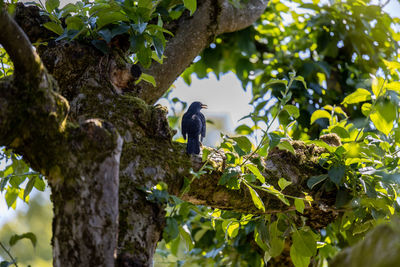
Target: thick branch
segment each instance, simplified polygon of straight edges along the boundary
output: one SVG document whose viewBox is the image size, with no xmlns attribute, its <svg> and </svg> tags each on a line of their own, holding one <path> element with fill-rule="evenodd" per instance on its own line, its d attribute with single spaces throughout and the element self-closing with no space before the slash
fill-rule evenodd
<svg viewBox="0 0 400 267">
<path fill-rule="evenodd" d="M 27 36 L 15 22 L 8 14 L 4 8 L 0 10 L 0 28 L 2 32 L 0 36 L 0 43 L 5 49 L 13 62 L 15 69 L 15 73 L 18 75 L 29 75 L 29 77 L 38 77 L 43 67 L 40 59 L 33 48 Z"/>
<path fill-rule="evenodd" d="M 156 81 L 157 86 L 153 87 L 147 84 L 143 84 L 137 95 L 148 103 L 155 103 L 165 92 L 177 78 L 192 62 L 197 55 L 213 41 L 216 35 L 228 32 L 239 30 L 252 24 L 262 13 L 266 7 L 268 2 L 267 0 L 251 0 L 240 9 L 234 8 L 228 0 L 219 1 L 217 0 L 206 0 L 204 1 L 199 1 L 199 7 L 193 16 L 180 20 L 178 29 L 175 35 L 167 44 L 165 51 L 165 57 L 163 65 L 155 62 L 154 61 L 149 70 L 143 71 L 154 76 Z"/>
</svg>

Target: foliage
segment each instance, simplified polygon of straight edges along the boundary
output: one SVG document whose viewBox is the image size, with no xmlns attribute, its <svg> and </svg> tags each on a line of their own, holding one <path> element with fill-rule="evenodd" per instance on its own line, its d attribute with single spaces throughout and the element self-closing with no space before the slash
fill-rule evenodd
<svg viewBox="0 0 400 267">
<path fill-rule="evenodd" d="M 384 70 L 383 77 L 399 80 L 398 72 L 393 71 L 396 63 L 392 63 L 392 68 L 387 68 L 388 61 L 397 61 L 397 49 L 399 48 L 400 34 L 394 30 L 400 23 L 400 18 L 392 18 L 383 10 L 383 6 L 373 4 L 369 1 L 341 1 L 304 3 L 300 0 L 293 3 L 274 0 L 256 24 L 242 31 L 220 36 L 202 53 L 199 60 L 185 71 L 183 76 L 186 82 L 190 84 L 190 75 L 195 72 L 199 78 L 206 77 L 210 71 L 218 76 L 231 70 L 241 80 L 244 88 L 249 87 L 253 95 L 251 103 L 254 107 L 253 115 L 264 116 L 270 112 L 276 97 L 280 96 L 283 84 L 268 84 L 271 79 L 288 79 L 287 74 L 293 70 L 303 77 L 307 86 L 301 81 L 296 81 L 291 91 L 293 95 L 291 104 L 297 103 L 300 111 L 298 122 L 300 126 L 294 133 L 296 140 L 306 134 L 315 139 L 327 124 L 324 120 L 310 126 L 311 113 L 323 106 L 338 103 L 358 88 L 371 88 L 369 75 Z M 344 110 L 353 120 L 362 117 L 361 109 L 352 107 Z M 282 114 L 280 123 L 287 124 L 287 115 Z M 254 122 L 258 126 L 258 119 Z"/>
<path fill-rule="evenodd" d="M 174 35 L 163 27 L 164 24 L 177 19 L 181 16 L 185 8 L 189 9 L 192 14 L 196 8 L 196 1 L 191 0 L 179 1 L 123 0 L 107 1 L 103 0 L 87 1 L 78 1 L 75 3 L 70 3 L 60 8 L 60 0 L 47 0 L 44 5 L 41 1 L 29 3 L 41 7 L 41 12 L 49 17 L 51 21 L 44 24 L 46 28 L 53 32 L 59 36 L 54 41 L 67 40 L 71 41 L 76 39 L 89 42 L 105 54 L 110 52 L 110 48 L 128 46 L 128 53 L 132 54 L 135 61 L 139 62 L 146 68 L 150 66 L 152 59 L 157 61 L 162 62 L 166 40 L 164 34 Z M 141 77 L 146 80 L 150 77 Z"/>
</svg>

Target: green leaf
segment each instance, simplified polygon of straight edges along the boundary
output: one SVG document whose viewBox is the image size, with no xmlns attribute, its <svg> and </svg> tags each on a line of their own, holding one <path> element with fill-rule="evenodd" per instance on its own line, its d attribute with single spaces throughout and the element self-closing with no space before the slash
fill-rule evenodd
<svg viewBox="0 0 400 267">
<path fill-rule="evenodd" d="M 21 235 L 14 234 L 16 235 L 11 236 L 9 242 L 10 246 L 14 246 L 18 241 L 25 238 L 30 240 L 34 248 L 36 246 L 37 240 L 36 236 L 32 232 L 28 232 Z"/>
<path fill-rule="evenodd" d="M 308 231 L 298 230 L 293 233 L 292 237 L 293 243 L 292 245 L 301 256 L 307 257 L 311 257 L 315 255 L 317 249 L 316 242 L 316 241 L 310 231 Z"/>
<path fill-rule="evenodd" d="M 293 79 L 301 82 L 302 82 L 303 85 L 306 90 L 307 88 L 307 86 L 305 81 L 303 77 L 302 76 L 298 76 Z"/>
<path fill-rule="evenodd" d="M 14 264 L 11 262 L 5 261 L 1 261 L 0 263 L 0 267 L 8 267 Z M 0 8 L 2 8 L 1 3 L 3 2 L 0 2 Z"/>
<path fill-rule="evenodd" d="M 250 186 L 246 184 L 250 192 L 252 199 L 253 202 L 258 209 L 260 209 L 265 212 L 265 208 L 264 204 L 261 199 L 257 192 Z"/>
<path fill-rule="evenodd" d="M 285 180 L 287 179 L 281 178 L 280 178 L 278 182 L 278 184 L 281 189 L 282 190 L 283 190 L 293 182 L 289 181 Z"/>
<path fill-rule="evenodd" d="M 265 89 L 266 89 L 274 85 L 281 84 L 285 86 L 285 88 L 288 84 L 288 81 L 286 80 L 270 80 L 269 82 L 264 85 Z"/>
<path fill-rule="evenodd" d="M 372 86 L 371 84 L 372 90 L 372 91 L 377 98 L 385 93 L 385 88 L 384 83 L 385 85 L 385 80 L 381 77 L 376 78 L 375 76 L 372 81 Z"/>
<path fill-rule="evenodd" d="M 226 231 L 229 237 L 231 238 L 235 238 L 237 235 L 238 234 L 240 225 L 239 222 L 235 221 L 232 221 L 232 222 L 228 224 Z"/>
<path fill-rule="evenodd" d="M 156 51 L 157 55 L 159 59 L 163 59 L 162 58 L 164 52 L 164 48 L 163 43 L 161 39 L 155 36 L 152 36 L 153 41 L 153 45 Z"/>
<path fill-rule="evenodd" d="M 286 150 L 290 152 L 294 155 L 295 155 L 295 151 L 293 147 L 289 141 L 285 140 L 283 141 L 278 144 L 278 148 L 282 150 Z"/>
<path fill-rule="evenodd" d="M 37 177 L 35 180 L 34 187 L 38 190 L 43 192 L 45 189 L 45 183 L 41 177 Z"/>
<path fill-rule="evenodd" d="M 51 21 L 51 22 L 44 23 L 43 26 L 47 29 L 59 35 L 62 35 L 64 31 L 61 25 L 57 23 Z"/>
<path fill-rule="evenodd" d="M 294 118 L 298 118 L 300 115 L 299 109 L 296 106 L 292 105 L 285 105 L 283 108 L 283 110 L 287 111 L 289 115 L 293 117 Z"/>
<path fill-rule="evenodd" d="M 208 149 L 204 147 L 202 150 L 202 161 L 205 162 L 208 158 L 208 157 L 211 153 L 212 152 Z"/>
<path fill-rule="evenodd" d="M 396 81 L 395 82 L 391 82 L 387 84 L 386 85 L 386 89 L 394 91 L 400 94 L 400 82 Z"/>
<path fill-rule="evenodd" d="M 142 73 L 138 80 L 137 80 L 135 84 L 137 84 L 142 80 L 147 81 L 145 82 L 151 83 L 155 88 L 156 86 L 156 82 L 154 78 L 154 77 L 148 74 Z"/>
<path fill-rule="evenodd" d="M 310 262 L 310 257 L 302 256 L 293 245 L 292 245 L 290 249 L 290 257 L 295 267 L 308 267 Z"/>
<path fill-rule="evenodd" d="M 312 115 L 310 120 L 310 124 L 313 124 L 317 119 L 324 118 L 330 119 L 331 118 L 331 114 L 328 112 L 324 110 L 317 110 L 315 111 L 314 111 Z"/>
<path fill-rule="evenodd" d="M 53 10 L 59 7 L 60 3 L 60 1 L 58 0 L 47 0 L 45 3 L 46 10 L 50 13 L 52 13 Z"/>
<path fill-rule="evenodd" d="M 252 144 L 247 137 L 243 136 L 238 136 L 240 137 L 232 137 L 233 140 L 238 144 L 241 149 L 247 153 L 251 152 Z"/>
<path fill-rule="evenodd" d="M 84 23 L 82 19 L 78 16 L 73 16 L 66 18 L 65 21 L 67 25 L 67 29 L 70 30 L 77 30 L 79 31 L 84 27 Z"/>
<path fill-rule="evenodd" d="M 328 172 L 328 174 L 330 178 L 330 180 L 336 184 L 336 185 L 340 185 L 341 182 L 346 170 L 346 166 L 341 164 L 339 165 L 335 165 L 330 168 Z"/>
<path fill-rule="evenodd" d="M 350 135 L 346 129 L 340 126 L 336 126 L 331 129 L 332 134 L 333 133 L 335 133 L 341 138 L 350 138 Z"/>
<path fill-rule="evenodd" d="M 105 26 L 108 25 L 122 21 L 128 21 L 127 17 L 119 11 L 110 11 L 104 10 L 96 14 L 97 15 L 96 26 L 97 24 L 97 29 L 100 29 Z"/>
<path fill-rule="evenodd" d="M 261 173 L 259 169 L 255 165 L 251 164 L 246 164 L 245 166 L 252 172 L 261 183 L 265 183 L 265 178 Z"/>
<path fill-rule="evenodd" d="M 298 212 L 303 213 L 304 211 L 305 205 L 303 200 L 298 198 L 296 198 L 294 202 L 296 209 Z"/>
<path fill-rule="evenodd" d="M 190 15 L 193 15 L 194 11 L 195 12 L 197 8 L 197 0 L 183 0 L 184 4 L 185 7 L 190 11 Z"/>
<path fill-rule="evenodd" d="M 34 186 L 35 181 L 37 176 L 31 176 L 24 190 L 23 199 L 25 201 L 26 201 L 26 197 L 29 195 L 32 190 Z"/>
<path fill-rule="evenodd" d="M 240 189 L 240 185 L 238 177 L 239 173 L 235 170 L 231 169 L 227 169 L 224 173 L 219 180 L 218 184 L 220 185 L 224 185 L 229 188 L 236 190 Z"/>
<path fill-rule="evenodd" d="M 396 114 L 397 108 L 392 102 L 386 101 L 387 102 L 383 102 L 377 103 L 379 104 L 375 106 L 375 109 L 370 116 L 371 121 L 373 122 L 375 126 L 378 130 L 386 135 L 390 135 L 389 134 L 393 128 L 394 124 L 393 125 L 395 118 L 396 120 Z"/>
<path fill-rule="evenodd" d="M 166 220 L 166 225 L 164 229 L 163 236 L 163 237 L 167 243 L 177 237 L 179 233 L 179 229 L 178 224 L 175 218 L 169 217 L 167 217 Z"/>
<path fill-rule="evenodd" d="M 372 105 L 369 103 L 364 103 L 361 108 L 362 114 L 367 117 L 369 116 L 371 111 Z"/>
<path fill-rule="evenodd" d="M 5 197 L 8 208 L 12 207 L 14 210 L 16 207 L 16 200 L 18 196 L 19 192 L 19 190 L 15 188 L 8 188 L 6 191 Z"/>
<path fill-rule="evenodd" d="M 371 93 L 367 90 L 362 88 L 358 88 L 356 91 L 345 97 L 343 101 L 342 100 L 342 104 L 353 104 L 365 101 L 371 100 Z"/>
<path fill-rule="evenodd" d="M 179 234 L 182 241 L 184 241 L 185 247 L 187 251 L 189 251 L 193 249 L 194 245 L 193 241 L 191 237 L 190 233 L 189 233 L 181 226 L 179 226 Z"/>
<path fill-rule="evenodd" d="M 323 175 L 314 176 L 310 177 L 307 181 L 307 186 L 311 189 L 313 189 L 314 186 L 324 181 L 328 178 L 328 175 L 327 174 L 323 174 Z"/>
<path fill-rule="evenodd" d="M 271 247 L 268 251 L 271 257 L 275 257 L 279 256 L 282 252 L 284 248 L 285 240 L 276 236 L 275 236 L 271 238 L 270 243 L 270 247 Z"/>
<path fill-rule="evenodd" d="M 269 141 L 269 148 L 271 149 L 275 147 L 279 144 L 282 137 L 277 134 L 273 132 L 272 133 L 268 133 Z"/>
</svg>

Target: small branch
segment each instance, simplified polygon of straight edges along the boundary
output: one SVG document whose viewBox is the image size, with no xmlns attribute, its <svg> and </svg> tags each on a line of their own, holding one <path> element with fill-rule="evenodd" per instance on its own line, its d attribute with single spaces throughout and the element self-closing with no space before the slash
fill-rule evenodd
<svg viewBox="0 0 400 267">
<path fill-rule="evenodd" d="M 15 75 L 22 75 L 37 78 L 40 72 L 43 68 L 40 58 L 39 58 L 26 35 L 13 19 L 12 19 L 4 8 L 0 10 L 0 26 L 1 32 L 0 39 L 0 43 L 5 49 L 9 55 L 11 59 L 14 64 L 15 70 Z"/>
<path fill-rule="evenodd" d="M 17 267 L 18 267 L 17 262 L 16 264 L 16 260 L 6 248 L 2 243 L 1 241 L 0 244 L 0 245 L 2 248 L 10 258 L 13 264 Z"/>
</svg>

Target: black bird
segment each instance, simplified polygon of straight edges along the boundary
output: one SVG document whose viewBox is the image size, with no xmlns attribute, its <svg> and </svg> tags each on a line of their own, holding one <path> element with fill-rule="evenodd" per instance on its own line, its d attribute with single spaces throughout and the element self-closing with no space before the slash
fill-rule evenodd
<svg viewBox="0 0 400 267">
<path fill-rule="evenodd" d="M 200 102 L 193 102 L 190 106 L 186 113 L 183 115 L 181 127 L 183 136 L 185 140 L 187 135 L 187 154 L 200 154 L 200 148 L 199 135 L 201 135 L 201 142 L 205 136 L 206 132 L 206 121 L 204 115 L 199 111 L 203 108 L 207 109 L 207 105 L 205 105 Z"/>
</svg>

